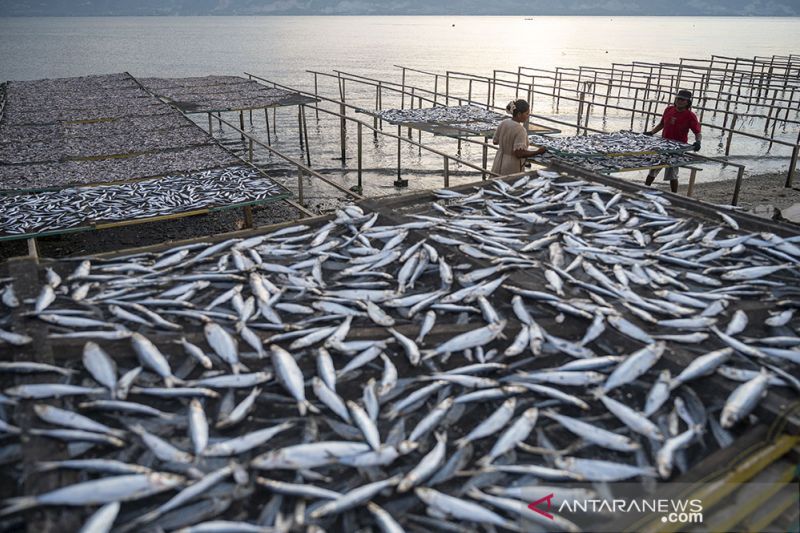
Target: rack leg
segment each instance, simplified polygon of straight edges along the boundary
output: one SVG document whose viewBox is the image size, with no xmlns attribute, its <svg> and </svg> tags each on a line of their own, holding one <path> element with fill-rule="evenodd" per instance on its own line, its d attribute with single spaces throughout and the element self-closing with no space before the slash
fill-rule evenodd
<svg viewBox="0 0 800 533">
<path fill-rule="evenodd" d="M 744 167 L 740 167 L 738 170 L 733 196 L 731 204 L 735 206 L 738 205 L 739 196 L 744 172 Z"/>
<path fill-rule="evenodd" d="M 28 238 L 27 241 L 28 251 L 28 255 L 38 260 L 39 257 L 38 246 L 36 238 Z"/>
<path fill-rule="evenodd" d="M 690 177 L 688 185 L 687 194 L 688 197 L 692 197 L 693 194 L 696 177 L 697 171 L 696 169 L 690 169 Z"/>
<path fill-rule="evenodd" d="M 800 145 L 796 145 L 793 150 L 789 168 L 785 185 L 786 188 L 790 188 L 793 184 L 793 180 L 796 169 L 798 158 L 798 152 L 800 149 Z"/>
<path fill-rule="evenodd" d="M 252 207 L 250 206 L 243 207 L 244 221 L 245 227 L 249 229 L 253 227 L 253 220 Z"/>
</svg>

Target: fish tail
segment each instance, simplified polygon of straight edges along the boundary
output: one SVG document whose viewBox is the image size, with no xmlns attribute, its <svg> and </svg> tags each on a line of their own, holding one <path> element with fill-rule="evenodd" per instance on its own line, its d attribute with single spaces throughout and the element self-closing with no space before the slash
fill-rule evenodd
<svg viewBox="0 0 800 533">
<path fill-rule="evenodd" d="M 22 497 L 18 497 L 6 499 L 3 503 L 7 506 L 0 510 L 0 516 L 5 516 L 36 507 L 38 503 L 35 496 L 24 496 Z"/>
<path fill-rule="evenodd" d="M 432 358 L 436 356 L 437 354 L 435 350 L 425 350 L 421 352 L 421 359 L 424 361 Z"/>
<path fill-rule="evenodd" d="M 169 376 L 165 378 L 164 379 L 165 384 L 168 388 L 172 388 L 176 385 L 183 385 L 187 382 L 177 377 L 173 376 Z"/>
<path fill-rule="evenodd" d="M 306 400 L 304 404 L 308 411 L 309 411 L 315 414 L 320 414 L 321 412 L 318 408 Z"/>
<path fill-rule="evenodd" d="M 419 447 L 419 443 L 412 441 L 408 440 L 404 440 L 397 445 L 397 449 L 400 453 L 404 455 L 409 453 Z"/>
<path fill-rule="evenodd" d="M 302 416 L 306 416 L 307 412 L 308 402 L 306 401 L 302 401 L 297 403 L 297 407 L 300 415 Z"/>
<path fill-rule="evenodd" d="M 37 472 L 45 472 L 54 470 L 58 468 L 59 466 L 58 462 L 54 461 L 42 461 L 35 464 L 33 469 Z"/>
</svg>

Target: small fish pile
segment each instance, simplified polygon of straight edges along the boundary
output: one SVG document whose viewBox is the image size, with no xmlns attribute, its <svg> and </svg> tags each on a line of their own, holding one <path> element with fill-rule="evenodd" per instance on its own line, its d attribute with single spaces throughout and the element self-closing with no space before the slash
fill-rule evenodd
<svg viewBox="0 0 800 533">
<path fill-rule="evenodd" d="M 130 180 L 234 165 L 242 163 L 212 140 L 188 119 L 149 93 L 129 74 L 111 75 L 14 82 L 8 82 L 6 106 L 0 121 L 0 190 L 28 191 L 87 184 Z"/>
<path fill-rule="evenodd" d="M 229 167 L 222 169 L 214 169 L 187 175 L 169 176 L 125 184 L 70 188 L 53 191 L 5 196 L 0 211 L 0 235 L 19 235 L 49 232 L 104 222 L 141 219 L 203 209 L 229 207 L 238 204 L 263 201 L 272 198 L 282 198 L 289 194 L 283 187 L 251 167 Z"/>
<path fill-rule="evenodd" d="M 620 132 L 597 134 L 582 136 L 560 137 L 537 135 L 529 135 L 530 144 L 547 148 L 551 152 L 559 156 L 608 157 L 624 155 L 661 154 L 683 153 L 692 147 L 689 145 L 657 136 L 649 136 L 639 133 L 628 131 L 620 131 Z"/>
<path fill-rule="evenodd" d="M 378 117 L 392 124 L 408 124 L 419 123 L 448 125 L 462 129 L 470 127 L 479 127 L 481 132 L 488 128 L 493 128 L 509 116 L 473 105 L 463 105 L 461 106 L 439 106 L 428 108 L 406 109 L 389 109 L 376 112 Z"/>
<path fill-rule="evenodd" d="M 176 106 L 188 112 L 197 113 L 212 111 L 221 111 L 292 105 L 314 101 L 314 99 L 303 96 L 297 93 L 276 87 L 268 87 L 255 81 L 237 76 L 203 76 L 188 78 L 138 78 L 142 85 L 156 96 L 170 101 Z"/>
<path fill-rule="evenodd" d="M 233 166 L 241 164 L 241 160 L 216 144 L 205 145 L 125 157 L 83 161 L 70 161 L 55 163 L 39 163 L 20 165 L 0 165 L 0 191 L 27 191 L 87 184 L 104 183 L 196 171 L 203 169 Z"/>
<path fill-rule="evenodd" d="M 138 79 L 145 88 L 158 96 L 169 100 L 176 106 L 190 112 L 200 112 L 251 109 L 295 104 L 314 101 L 297 93 L 274 87 L 268 87 L 253 80 L 235 76 L 206 76 L 204 77 L 174 78 L 144 78 Z"/>
<path fill-rule="evenodd" d="M 0 142 L 0 164 L 23 164 L 64 161 L 68 159 L 80 159 L 106 157 L 122 154 L 144 153 L 159 150 L 173 149 L 210 144 L 211 140 L 205 132 L 198 127 L 184 123 L 179 127 L 172 127 L 168 136 L 155 134 L 151 131 L 140 131 L 132 130 L 110 134 L 100 133 L 101 127 L 95 134 L 62 138 L 55 135 L 50 139 L 43 142 L 18 142 L 10 143 Z"/>
<path fill-rule="evenodd" d="M 113 137 L 135 132 L 139 138 L 157 135 L 160 130 L 171 130 L 187 127 L 197 127 L 189 123 L 180 113 L 165 106 L 163 114 L 144 117 L 127 117 L 110 121 L 20 126 L 4 124 L 0 119 L 0 138 L 2 143 L 48 143 L 55 144 L 53 140 L 94 138 Z"/>
<path fill-rule="evenodd" d="M 564 163 L 602 174 L 610 174 L 630 169 L 646 169 L 666 165 L 673 167 L 690 164 L 693 160 L 691 156 L 680 154 L 647 155 L 631 156 L 618 156 L 605 158 L 589 157 L 567 154 L 545 153 L 535 157 L 536 162 L 545 165 L 553 163 Z"/>
<path fill-rule="evenodd" d="M 766 395 L 790 403 L 798 396 L 800 238 L 741 231 L 735 219 L 720 211 L 718 220 L 702 219 L 677 209 L 656 193 L 624 194 L 612 188 L 541 171 L 511 183 L 498 180 L 465 192 L 436 190 L 436 201 L 395 220 L 348 205 L 318 227 L 296 224 L 258 235 L 105 259 L 88 257 L 74 266 L 61 262 L 46 271 L 38 298 L 20 303 L 11 284 L 4 284 L 1 309 L 23 306 L 27 327 L 46 326 L 52 343 L 80 343 L 80 354 L 59 365 L 18 361 L 0 363 L 0 379 L 26 374 L 0 395 L 1 461 L 19 477 L 22 433 L 67 442 L 67 458 L 45 458 L 35 466 L 39 472 L 67 469 L 82 472 L 81 480 L 41 494 L 5 499 L 0 524 L 10 527 L 21 511 L 41 506 L 96 507 L 88 521 L 98 531 L 150 528 L 193 531 L 355 530 L 520 531 L 523 523 L 575 532 L 595 525 L 557 515 L 554 523 L 527 508 L 533 500 L 583 481 L 606 493 L 611 481 L 640 480 L 644 492 L 654 479 L 671 480 L 716 450 L 726 447 L 759 416 Z M 1 341 L 19 350 L 33 341 L 12 326 L 0 330 Z M 36 427 L 21 428 L 19 413 L 30 405 Z"/>
</svg>

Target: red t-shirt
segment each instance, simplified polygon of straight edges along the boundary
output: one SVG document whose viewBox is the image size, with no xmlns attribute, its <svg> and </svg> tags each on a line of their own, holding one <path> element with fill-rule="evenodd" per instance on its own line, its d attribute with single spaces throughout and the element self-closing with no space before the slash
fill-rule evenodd
<svg viewBox="0 0 800 533">
<path fill-rule="evenodd" d="M 687 109 L 680 111 L 674 106 L 668 106 L 664 112 L 662 119 L 663 124 L 662 137 L 668 139 L 688 143 L 688 134 L 689 130 L 693 131 L 696 135 L 700 133 L 700 124 L 696 116 L 691 110 Z"/>
</svg>

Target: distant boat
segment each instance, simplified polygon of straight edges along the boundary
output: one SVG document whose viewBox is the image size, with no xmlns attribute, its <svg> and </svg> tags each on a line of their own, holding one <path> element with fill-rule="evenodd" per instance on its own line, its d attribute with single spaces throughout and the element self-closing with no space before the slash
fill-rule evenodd
<svg viewBox="0 0 800 533">
<path fill-rule="evenodd" d="M 527 17 L 523 20 L 527 20 L 531 21 L 535 19 L 532 17 Z"/>
</svg>

